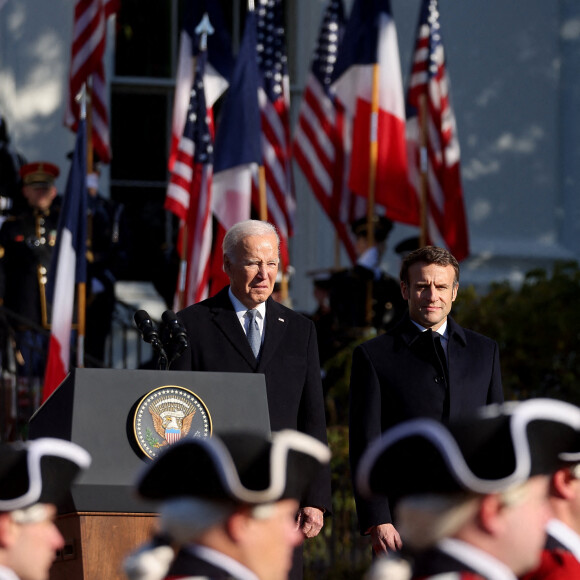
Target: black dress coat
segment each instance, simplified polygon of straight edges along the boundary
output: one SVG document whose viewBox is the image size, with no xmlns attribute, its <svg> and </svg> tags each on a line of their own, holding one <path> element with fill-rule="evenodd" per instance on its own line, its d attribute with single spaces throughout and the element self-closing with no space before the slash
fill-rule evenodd
<svg viewBox="0 0 580 580">
<path fill-rule="evenodd" d="M 254 356 L 230 299 L 227 287 L 213 297 L 178 312 L 178 317 L 187 330 L 189 337 L 189 347 L 173 366 L 174 370 L 192 370 L 201 371 L 263 373 L 265 377 L 271 429 L 275 431 L 283 429 L 293 429 L 306 433 L 327 444 L 326 425 L 316 333 L 313 322 L 302 314 L 297 313 L 269 298 L 266 303 L 265 333 L 259 361 Z M 327 511 L 331 509 L 330 471 L 329 467 L 323 470 L 301 502 L 302 506 L 316 507 Z"/>
<path fill-rule="evenodd" d="M 395 328 L 358 346 L 354 351 L 350 385 L 350 424 L 349 428 L 351 469 L 354 477 L 361 456 L 369 444 L 382 433 L 399 422 L 418 417 L 428 417 L 442 421 L 456 418 L 487 404 L 503 402 L 498 346 L 496 342 L 475 332 L 463 328 L 448 316 L 448 365 L 438 352 L 431 331 L 421 332 L 406 315 Z M 391 508 L 386 500 L 367 501 L 355 493 L 357 512 L 361 533 L 365 533 L 370 526 L 392 522 Z M 421 458 L 409 458 L 419 462 Z"/>
</svg>

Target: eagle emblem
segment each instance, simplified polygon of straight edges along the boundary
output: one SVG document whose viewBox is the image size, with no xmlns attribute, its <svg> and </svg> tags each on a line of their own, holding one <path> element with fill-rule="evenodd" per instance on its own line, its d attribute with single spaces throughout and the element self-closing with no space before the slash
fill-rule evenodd
<svg viewBox="0 0 580 580">
<path fill-rule="evenodd" d="M 181 437 L 189 433 L 196 410 L 193 404 L 174 397 L 166 397 L 149 406 L 149 412 L 151 413 L 155 431 L 165 440 L 161 446 L 177 442 Z"/>
<path fill-rule="evenodd" d="M 150 392 L 143 398 L 137 407 L 134 417 L 134 426 L 136 441 L 143 452 L 150 458 L 154 458 L 161 449 L 186 437 L 206 437 L 211 436 L 211 419 L 207 408 L 201 399 L 190 391 L 181 387 L 173 386 L 169 387 L 161 387 Z"/>
</svg>

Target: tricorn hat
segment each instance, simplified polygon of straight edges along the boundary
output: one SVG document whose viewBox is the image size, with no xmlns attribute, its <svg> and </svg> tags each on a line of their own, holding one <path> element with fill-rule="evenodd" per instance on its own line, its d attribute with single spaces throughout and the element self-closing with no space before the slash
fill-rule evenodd
<svg viewBox="0 0 580 580">
<path fill-rule="evenodd" d="M 497 493 L 524 482 L 535 475 L 552 473 L 561 463 L 560 454 L 575 448 L 580 428 L 580 409 L 574 405 L 551 399 L 531 399 L 524 402 L 485 406 L 475 416 L 452 422 L 447 426 L 429 418 L 415 419 L 402 423 L 387 431 L 369 447 L 361 459 L 357 473 L 357 487 L 363 496 L 386 496 L 394 503 L 403 496 L 452 493 L 463 490 L 482 494 Z"/>
<path fill-rule="evenodd" d="M 287 498 L 300 499 L 320 469 L 330 458 L 330 451 L 328 447 L 313 437 L 293 430 L 284 430 L 273 434 L 271 438 L 255 433 L 239 432 L 223 433 L 215 437 L 183 440 L 172 445 L 151 464 L 143 472 L 137 484 L 137 491 L 144 498 L 157 501 L 164 501 L 180 497 L 205 498 L 215 500 L 229 499 L 236 503 L 252 505 L 274 502 Z"/>
<path fill-rule="evenodd" d="M 81 470 L 89 468 L 91 458 L 88 452 L 78 445 L 69 441 L 53 438 L 40 438 L 27 442 L 7 443 L 0 445 L 0 513 L 29 507 L 37 503 L 49 503 L 57 505 L 66 497 L 72 483 Z"/>
</svg>

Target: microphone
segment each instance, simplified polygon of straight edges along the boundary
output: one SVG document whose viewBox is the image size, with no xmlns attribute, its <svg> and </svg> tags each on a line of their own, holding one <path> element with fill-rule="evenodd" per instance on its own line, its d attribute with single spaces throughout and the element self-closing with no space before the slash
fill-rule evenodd
<svg viewBox="0 0 580 580">
<path fill-rule="evenodd" d="M 134 315 L 134 320 L 141 334 L 144 341 L 153 345 L 154 346 L 161 345 L 160 337 L 148 313 L 144 310 L 139 310 Z"/>
<path fill-rule="evenodd" d="M 158 332 L 153 323 L 148 313 L 144 310 L 139 310 L 134 315 L 134 320 L 141 334 L 144 341 L 151 344 L 158 356 L 158 365 L 159 369 L 167 370 L 168 362 L 167 355 L 166 353 Z"/>
<path fill-rule="evenodd" d="M 188 341 L 187 331 L 181 323 L 174 312 L 169 309 L 162 314 L 162 320 L 166 328 L 174 350 L 172 361 L 178 358 L 187 349 L 189 344 Z"/>
</svg>

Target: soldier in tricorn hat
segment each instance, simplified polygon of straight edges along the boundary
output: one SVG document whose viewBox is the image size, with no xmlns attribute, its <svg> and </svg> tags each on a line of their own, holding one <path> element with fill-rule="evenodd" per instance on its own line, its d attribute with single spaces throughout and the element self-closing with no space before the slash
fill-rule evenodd
<svg viewBox="0 0 580 580">
<path fill-rule="evenodd" d="M 474 416 L 452 422 L 447 426 L 428 417 L 406 421 L 386 431 L 363 455 L 357 474 L 357 486 L 360 493 L 370 499 L 388 497 L 394 508 L 397 526 L 410 559 L 413 579 L 424 579 L 449 573 L 456 579 L 512 580 L 538 565 L 546 536 L 546 524 L 550 516 L 548 500 L 549 475 L 560 465 L 562 454 L 576 448 L 580 425 L 580 408 L 567 403 L 548 399 L 532 399 L 524 402 L 487 406 Z M 371 577 L 375 580 L 389 578 L 390 558 L 381 558 Z"/>
<path fill-rule="evenodd" d="M 152 543 L 128 558 L 125 568 L 130 580 L 170 578 L 202 577 L 209 579 L 232 579 L 285 580 L 291 568 L 294 548 L 302 543 L 304 535 L 297 525 L 296 520 L 300 500 L 318 472 L 331 459 L 328 447 L 313 437 L 293 430 L 275 432 L 271 437 L 249 433 L 223 433 L 218 437 L 183 440 L 171 446 L 145 470 L 137 484 L 137 491 L 142 498 L 160 502 L 160 535 Z M 176 557 L 171 546 L 178 548 Z"/>
<path fill-rule="evenodd" d="M 81 471 L 88 468 L 91 461 L 90 456 L 83 448 L 72 442 L 51 438 L 41 438 L 25 443 L 20 442 L 0 445 L 0 580 L 48 580 L 49 571 L 58 550 L 64 548 L 64 539 L 54 523 L 58 505 L 66 498 L 72 483 Z"/>
</svg>

